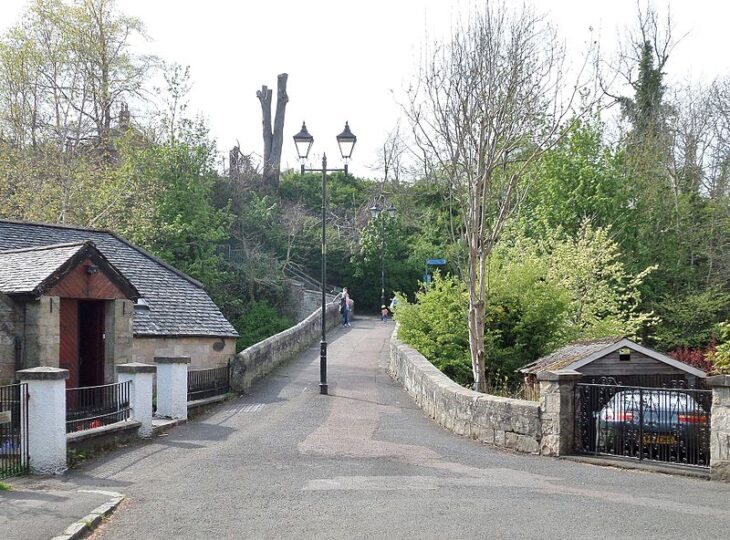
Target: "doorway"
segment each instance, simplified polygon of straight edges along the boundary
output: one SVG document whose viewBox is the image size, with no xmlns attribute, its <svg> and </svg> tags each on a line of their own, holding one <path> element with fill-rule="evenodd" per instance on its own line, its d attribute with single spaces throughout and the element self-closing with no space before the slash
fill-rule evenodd
<svg viewBox="0 0 730 540">
<path fill-rule="evenodd" d="M 104 347 L 104 325 L 105 301 L 78 301 L 79 336 L 79 386 L 94 386 L 104 384 L 104 366 L 105 362 Z"/>
<path fill-rule="evenodd" d="M 105 301 L 92 301 L 62 298 L 60 313 L 60 351 L 59 366 L 69 370 L 68 388 L 104 385 L 104 374 L 105 356 L 104 351 Z"/>
</svg>

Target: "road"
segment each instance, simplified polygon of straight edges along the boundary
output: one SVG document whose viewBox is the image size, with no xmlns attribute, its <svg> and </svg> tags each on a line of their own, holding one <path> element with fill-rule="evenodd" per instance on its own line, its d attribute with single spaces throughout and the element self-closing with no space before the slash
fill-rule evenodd
<svg viewBox="0 0 730 540">
<path fill-rule="evenodd" d="M 70 473 L 63 482 L 78 488 L 111 490 L 128 495 L 116 513 L 92 536 L 96 539 L 240 538 L 578 538 L 594 537 L 649 538 L 728 538 L 730 527 L 730 486 L 703 480 L 594 466 L 562 460 L 504 452 L 451 434 L 433 423 L 386 373 L 388 342 L 393 325 L 360 318 L 353 327 L 332 333 L 329 351 L 330 396 L 318 394 L 318 344 L 255 386 L 250 394 L 224 404 L 211 413 L 150 442 L 117 450 Z"/>
</svg>

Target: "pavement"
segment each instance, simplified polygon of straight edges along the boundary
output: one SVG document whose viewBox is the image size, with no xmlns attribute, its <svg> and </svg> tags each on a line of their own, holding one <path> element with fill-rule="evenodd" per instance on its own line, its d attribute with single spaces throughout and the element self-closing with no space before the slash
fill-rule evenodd
<svg viewBox="0 0 730 540">
<path fill-rule="evenodd" d="M 359 317 L 350 328 L 336 330 L 329 337 L 329 396 L 318 394 L 318 343 L 253 387 L 251 392 L 148 442 L 131 445 L 85 463 L 60 478 L 14 480 L 18 492 L 0 493 L 0 538 L 34 540 L 58 534 L 97 503 L 90 491 L 121 492 L 126 498 L 92 535 L 93 539 L 242 538 L 523 538 L 727 538 L 730 527 L 730 485 L 692 478 L 609 468 L 571 461 L 509 453 L 449 433 L 432 422 L 385 372 L 392 324 Z M 28 503 L 11 502 L 25 494 Z"/>
</svg>

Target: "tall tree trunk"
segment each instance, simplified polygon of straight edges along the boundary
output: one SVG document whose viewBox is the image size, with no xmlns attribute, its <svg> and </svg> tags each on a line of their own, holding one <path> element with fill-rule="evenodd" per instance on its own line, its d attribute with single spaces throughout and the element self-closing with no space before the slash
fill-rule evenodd
<svg viewBox="0 0 730 540">
<path fill-rule="evenodd" d="M 264 186 L 271 191 L 277 191 L 279 184 L 280 165 L 283 140 L 283 131 L 285 120 L 285 113 L 288 97 L 286 90 L 288 75 L 284 73 L 277 76 L 277 99 L 276 110 L 272 130 L 272 90 L 264 85 L 261 90 L 256 93 L 261 104 L 262 112 L 262 131 L 264 145 L 263 154 L 263 176 Z"/>
</svg>

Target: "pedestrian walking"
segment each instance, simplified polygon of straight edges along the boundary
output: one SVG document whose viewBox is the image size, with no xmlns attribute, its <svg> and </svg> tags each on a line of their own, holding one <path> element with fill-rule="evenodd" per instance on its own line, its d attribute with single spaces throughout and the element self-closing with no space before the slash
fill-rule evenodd
<svg viewBox="0 0 730 540">
<path fill-rule="evenodd" d="M 340 305 L 340 312 L 342 316 L 342 327 L 351 327 L 350 316 L 352 301 L 350 298 L 347 287 L 344 287 L 343 290 Z"/>
<path fill-rule="evenodd" d="M 389 317 L 389 312 L 388 308 L 384 305 L 381 305 L 381 318 L 382 322 L 387 322 Z"/>
</svg>

